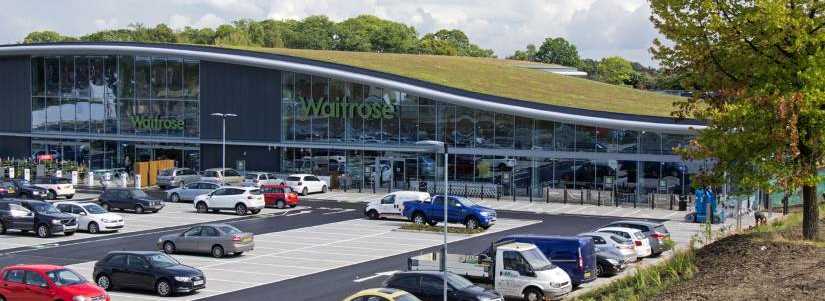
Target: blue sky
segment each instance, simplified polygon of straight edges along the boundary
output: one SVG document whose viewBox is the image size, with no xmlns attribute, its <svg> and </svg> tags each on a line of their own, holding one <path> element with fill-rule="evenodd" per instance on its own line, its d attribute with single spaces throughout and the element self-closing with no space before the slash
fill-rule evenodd
<svg viewBox="0 0 825 301">
<path fill-rule="evenodd" d="M 102 0 L 28 1 L 6 0 L 0 13 L 0 44 L 20 42 L 28 32 L 36 30 L 52 30 L 71 35 L 79 35 L 103 29 L 121 28 L 136 22 L 151 25 L 163 22 L 177 29 L 185 26 L 212 27 L 241 18 L 262 19 L 299 19 L 310 15 L 323 14 L 337 21 L 361 14 L 369 14 L 415 26 L 420 35 L 442 28 L 455 28 L 463 30 L 480 47 L 493 49 L 499 57 L 507 56 L 531 43 L 538 44 L 547 36 L 562 36 L 577 45 L 582 57 L 598 58 L 615 54 L 648 65 L 653 65 L 648 50 L 652 40 L 659 35 L 649 21 L 649 7 L 645 0 L 515 0 L 493 1 L 431 0 L 406 1 L 402 0 L 181 0 Z"/>
</svg>

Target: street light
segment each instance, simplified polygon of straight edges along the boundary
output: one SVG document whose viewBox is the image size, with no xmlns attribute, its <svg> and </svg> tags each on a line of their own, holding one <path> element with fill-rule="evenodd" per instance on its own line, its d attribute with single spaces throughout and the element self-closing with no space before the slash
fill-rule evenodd
<svg viewBox="0 0 825 301">
<path fill-rule="evenodd" d="M 443 300 L 447 301 L 448 298 L 447 293 L 447 268 L 446 264 L 447 252 L 448 222 L 448 206 L 447 208 L 448 200 L 448 146 L 445 142 L 430 140 L 425 140 L 414 143 L 425 147 L 425 149 L 436 154 L 443 151 L 444 157 L 444 182 L 445 190 L 442 205 L 444 209 L 443 216 L 444 231 L 443 234 L 443 245 L 442 250 L 443 254 L 442 258 L 443 274 Z"/>
<path fill-rule="evenodd" d="M 220 117 L 222 120 L 222 169 L 225 169 L 226 149 L 226 118 L 236 117 L 238 116 L 237 114 L 229 113 L 212 113 L 211 116 Z"/>
</svg>

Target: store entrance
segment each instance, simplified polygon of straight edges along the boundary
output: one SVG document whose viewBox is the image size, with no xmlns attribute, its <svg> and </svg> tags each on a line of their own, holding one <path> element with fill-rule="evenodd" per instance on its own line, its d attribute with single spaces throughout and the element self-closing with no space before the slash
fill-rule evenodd
<svg viewBox="0 0 825 301">
<path fill-rule="evenodd" d="M 196 170 L 200 170 L 200 153 L 198 149 L 194 147 L 175 145 L 147 144 L 135 144 L 135 156 L 134 163 L 163 160 L 174 160 L 176 167 L 186 167 Z"/>
</svg>

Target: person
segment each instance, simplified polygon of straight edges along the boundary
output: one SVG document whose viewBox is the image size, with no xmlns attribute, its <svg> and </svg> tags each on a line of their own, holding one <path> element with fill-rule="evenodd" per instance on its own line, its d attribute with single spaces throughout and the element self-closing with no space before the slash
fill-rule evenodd
<svg viewBox="0 0 825 301">
<path fill-rule="evenodd" d="M 767 224 L 767 217 L 764 211 L 758 211 L 754 213 L 755 223 L 756 226 L 763 225 Z"/>
</svg>

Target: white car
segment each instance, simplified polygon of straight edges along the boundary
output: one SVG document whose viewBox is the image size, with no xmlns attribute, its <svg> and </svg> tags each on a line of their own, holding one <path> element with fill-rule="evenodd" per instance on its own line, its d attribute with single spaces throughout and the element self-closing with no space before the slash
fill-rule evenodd
<svg viewBox="0 0 825 301">
<path fill-rule="evenodd" d="M 648 238 L 644 234 L 641 230 L 631 228 L 617 227 L 603 227 L 595 231 L 598 232 L 605 232 L 612 233 L 627 239 L 633 241 L 638 258 L 646 257 L 652 255 L 652 249 Z"/>
<path fill-rule="evenodd" d="M 403 217 L 401 214 L 403 210 L 403 203 L 409 201 L 424 201 L 430 198 L 430 194 L 426 192 L 410 191 L 397 191 L 383 196 L 380 200 L 376 200 L 368 203 L 364 211 L 365 215 L 371 219 L 376 219 L 388 217 Z"/>
<path fill-rule="evenodd" d="M 124 218 L 120 215 L 108 212 L 99 205 L 95 203 L 79 202 L 55 202 L 56 208 L 62 212 L 74 215 L 76 218 L 78 226 L 78 230 L 87 231 L 92 234 L 102 232 L 117 231 L 125 226 Z"/>
<path fill-rule="evenodd" d="M 327 192 L 328 184 L 320 179 L 316 176 L 309 174 L 294 174 L 288 176 L 286 180 L 286 184 L 293 190 L 305 196 L 310 193 L 320 192 L 324 193 Z"/>
<path fill-rule="evenodd" d="M 73 198 L 75 191 L 74 187 L 70 180 L 65 178 L 51 177 L 45 178 L 38 178 L 33 181 L 32 185 L 46 189 L 47 193 L 47 199 L 52 200 L 57 199 L 57 197 L 63 196 L 67 199 Z"/>
<path fill-rule="evenodd" d="M 249 212 L 256 214 L 260 212 L 265 206 L 264 196 L 259 188 L 255 187 L 236 187 L 228 186 L 219 188 L 212 192 L 207 194 L 197 196 L 193 202 L 194 206 L 198 213 L 215 212 L 222 210 L 231 210 L 235 211 L 237 215 L 245 215 Z"/>
<path fill-rule="evenodd" d="M 284 181 L 278 178 L 272 173 L 258 172 L 247 172 L 245 177 L 243 181 L 243 186 L 251 186 L 260 187 L 265 184 L 282 184 Z"/>
</svg>

